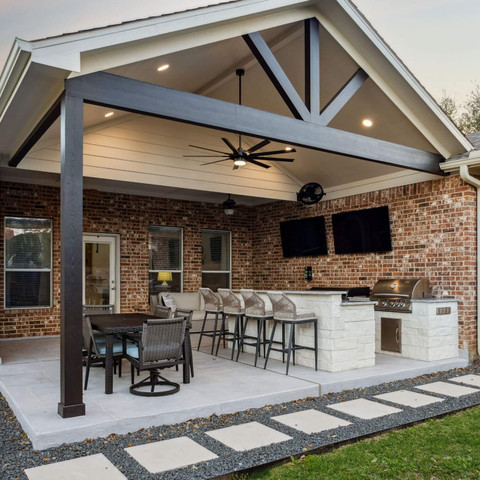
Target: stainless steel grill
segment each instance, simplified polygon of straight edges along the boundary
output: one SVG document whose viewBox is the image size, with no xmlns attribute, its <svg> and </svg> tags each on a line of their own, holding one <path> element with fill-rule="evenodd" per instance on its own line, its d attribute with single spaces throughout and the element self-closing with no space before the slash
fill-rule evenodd
<svg viewBox="0 0 480 480">
<path fill-rule="evenodd" d="M 403 312 L 411 312 L 411 299 L 431 298 L 431 288 L 428 278 L 418 278 L 416 279 L 383 279 L 378 281 L 373 288 L 371 293 L 370 300 L 378 302 L 374 309 L 378 311 Z"/>
</svg>

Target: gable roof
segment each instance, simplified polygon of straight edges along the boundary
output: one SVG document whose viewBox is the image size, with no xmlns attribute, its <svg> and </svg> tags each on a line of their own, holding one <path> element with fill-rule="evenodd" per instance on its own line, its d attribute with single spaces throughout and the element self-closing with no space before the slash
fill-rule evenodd
<svg viewBox="0 0 480 480">
<path fill-rule="evenodd" d="M 263 30 L 314 16 L 356 62 L 445 158 L 471 150 L 472 146 L 441 109 L 350 0 L 234 0 L 200 8 L 47 38 L 28 42 L 17 40 L 0 79 L 0 154 L 10 155 L 26 136 L 63 89 L 63 83 L 66 78 L 112 68 L 127 63 L 137 62 L 157 56 L 161 53 L 179 51 L 235 37 L 247 32 Z"/>
</svg>

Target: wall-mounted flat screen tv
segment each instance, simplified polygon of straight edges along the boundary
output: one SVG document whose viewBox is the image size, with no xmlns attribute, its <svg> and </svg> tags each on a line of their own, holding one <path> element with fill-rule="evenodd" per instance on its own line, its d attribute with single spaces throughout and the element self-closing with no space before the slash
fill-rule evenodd
<svg viewBox="0 0 480 480">
<path fill-rule="evenodd" d="M 333 214 L 332 218 L 335 252 L 337 254 L 367 253 L 374 252 L 384 252 L 391 251 L 392 247 L 390 227 L 389 210 L 388 206 L 384 206 L 376 208 Z"/>
<path fill-rule="evenodd" d="M 322 215 L 317 217 L 307 218 L 282 222 L 280 224 L 280 228 L 283 253 L 283 257 L 295 257 L 310 256 L 327 255 L 328 251 L 325 224 L 325 220 Z"/>
</svg>

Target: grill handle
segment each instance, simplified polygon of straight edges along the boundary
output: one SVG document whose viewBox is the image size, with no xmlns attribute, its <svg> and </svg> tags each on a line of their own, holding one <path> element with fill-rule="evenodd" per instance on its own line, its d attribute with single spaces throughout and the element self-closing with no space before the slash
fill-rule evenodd
<svg viewBox="0 0 480 480">
<path fill-rule="evenodd" d="M 396 294 L 388 293 L 375 293 L 371 295 L 373 296 L 371 297 L 393 297 L 391 298 L 397 297 L 410 298 L 410 295 L 408 294 L 402 294 L 394 293 Z"/>
</svg>

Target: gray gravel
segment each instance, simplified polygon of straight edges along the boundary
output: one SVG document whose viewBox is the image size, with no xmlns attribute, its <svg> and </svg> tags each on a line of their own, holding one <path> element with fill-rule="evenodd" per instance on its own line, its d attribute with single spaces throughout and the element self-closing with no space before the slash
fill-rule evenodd
<svg viewBox="0 0 480 480">
<path fill-rule="evenodd" d="M 480 374 L 480 363 L 468 367 L 370 387 L 357 389 L 240 412 L 234 414 L 199 418 L 179 424 L 148 428 L 124 435 L 114 435 L 104 438 L 92 439 L 36 452 L 4 398 L 0 395 L 0 480 L 27 479 L 23 469 L 102 452 L 130 480 L 180 480 L 207 479 L 300 454 L 307 451 L 352 439 L 480 404 L 480 393 L 457 398 L 444 397 L 445 401 L 419 408 L 400 407 L 403 412 L 371 420 L 361 420 L 327 408 L 329 404 L 359 398 L 371 398 L 375 395 L 401 389 L 411 389 L 416 386 L 470 373 Z M 187 436 L 219 455 L 218 459 L 191 467 L 156 475 L 150 474 L 125 452 L 123 448 L 176 437 Z M 236 452 L 203 433 L 207 431 L 253 421 L 259 422 L 291 436 L 293 440 L 245 452 Z M 274 416 L 313 408 L 349 420 L 352 425 L 313 435 L 304 434 L 270 419 Z M 380 402 L 389 405 L 394 405 L 387 402 Z"/>
</svg>

